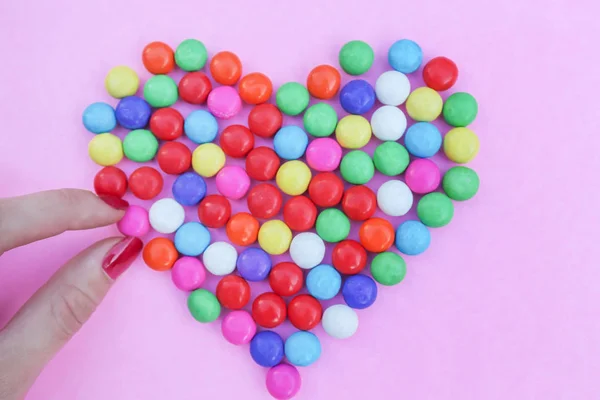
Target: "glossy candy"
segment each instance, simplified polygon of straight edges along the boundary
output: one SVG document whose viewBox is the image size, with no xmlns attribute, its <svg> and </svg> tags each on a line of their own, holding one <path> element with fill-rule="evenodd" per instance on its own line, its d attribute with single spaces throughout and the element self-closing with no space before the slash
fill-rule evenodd
<svg viewBox="0 0 600 400">
<path fill-rule="evenodd" d="M 306 286 L 309 293 L 316 298 L 320 300 L 329 300 L 336 296 L 339 292 L 341 287 L 342 281 L 340 273 L 333 267 L 327 264 L 321 264 L 309 271 L 306 280 Z"/>
<path fill-rule="evenodd" d="M 463 201 L 470 199 L 477 193 L 480 182 L 479 178 L 476 172 L 468 167 L 458 166 L 449 169 L 444 175 L 442 183 L 444 191 L 452 200 Z"/>
<path fill-rule="evenodd" d="M 260 104 L 268 101 L 272 94 L 273 88 L 271 80 L 264 74 L 258 72 L 254 72 L 247 75 L 242 78 L 239 83 L 239 93 L 242 100 L 248 104 Z"/>
<path fill-rule="evenodd" d="M 210 243 L 211 237 L 210 233 L 206 227 L 197 222 L 186 222 L 176 232 L 174 238 L 174 243 L 176 248 L 180 254 L 194 257 L 198 256 L 204 252 Z"/>
<path fill-rule="evenodd" d="M 241 212 L 232 216 L 227 223 L 226 230 L 227 235 L 230 241 L 235 244 L 241 246 L 247 246 L 257 241 L 257 239 L 259 228 L 259 222 L 251 215 L 245 212 Z"/>
<path fill-rule="evenodd" d="M 339 61 L 340 65 L 345 72 L 351 75 L 360 75 L 366 73 L 372 66 L 374 58 L 374 52 L 370 45 L 363 41 L 358 40 L 354 40 L 346 43 L 341 49 L 339 55 Z"/>
<path fill-rule="evenodd" d="M 292 234 L 290 229 L 282 220 L 269 220 L 262 225 L 258 233 L 258 241 L 262 249 L 272 255 L 279 255 L 285 253 L 289 248 L 292 238 Z"/>
<path fill-rule="evenodd" d="M 272 104 L 262 104 L 254 107 L 250 112 L 248 118 L 248 127 L 255 135 L 267 138 L 275 135 L 282 125 L 283 117 L 281 112 L 277 107 Z"/>
<path fill-rule="evenodd" d="M 257 248 L 247 248 L 239 256 L 236 264 L 238 272 L 244 279 L 253 282 L 261 281 L 267 278 L 272 266 L 271 258 L 264 250 Z"/>
<path fill-rule="evenodd" d="M 286 400 L 294 398 L 300 389 L 301 385 L 301 378 L 297 369 L 291 365 L 285 364 L 280 364 L 270 369 L 267 373 L 266 382 L 267 388 L 271 396 L 278 400 Z"/>
<path fill-rule="evenodd" d="M 454 212 L 454 208 L 452 202 L 449 197 L 444 194 L 435 192 L 426 195 L 421 198 L 417 206 L 417 215 L 422 223 L 429 227 L 442 227 L 448 224 L 452 219 Z"/>
<path fill-rule="evenodd" d="M 375 92 L 378 100 L 384 105 L 399 106 L 405 102 L 410 93 L 411 87 L 410 82 L 407 77 L 403 73 L 396 71 L 388 71 L 381 74 L 376 81 L 375 88 Z"/>
<path fill-rule="evenodd" d="M 277 106 L 281 111 L 283 113 L 290 116 L 294 116 L 298 115 L 304 111 L 308 105 L 310 98 L 308 90 L 298 82 L 289 82 L 284 84 L 277 90 L 276 101 Z"/>
<path fill-rule="evenodd" d="M 231 244 L 223 241 L 215 242 L 209 245 L 204 252 L 203 257 L 203 262 L 207 270 L 212 274 L 218 276 L 223 276 L 231 274 L 235 269 L 238 256 L 237 251 Z"/>
<path fill-rule="evenodd" d="M 207 75 L 199 71 L 197 72 L 190 72 L 182 77 L 178 85 L 179 94 L 182 100 L 188 103 L 198 105 L 206 103 L 208 96 L 212 89 L 212 85 Z"/>
<path fill-rule="evenodd" d="M 456 83 L 458 76 L 458 69 L 455 63 L 451 60 L 445 57 L 436 57 L 427 62 L 423 70 L 423 78 L 427 86 L 437 91 L 444 91 L 449 89 Z"/>
<path fill-rule="evenodd" d="M 411 155 L 422 158 L 426 158 L 434 156 L 439 150 L 442 144 L 442 136 L 438 128 L 433 124 L 426 122 L 417 122 L 407 129 L 404 140 L 406 148 Z"/>
<path fill-rule="evenodd" d="M 319 99 L 331 99 L 336 95 L 340 87 L 341 80 L 341 76 L 338 70 L 334 67 L 330 65 L 320 65 L 311 70 L 307 79 L 307 88 L 310 94 Z"/>
<path fill-rule="evenodd" d="M 443 101 L 439 93 L 428 87 L 419 87 L 410 94 L 406 102 L 406 108 L 407 112 L 412 119 L 416 121 L 430 122 L 435 120 L 442 113 Z"/>
<path fill-rule="evenodd" d="M 431 235 L 428 228 L 421 222 L 413 220 L 408 220 L 399 225 L 396 231 L 395 244 L 398 250 L 403 253 L 409 255 L 417 255 L 423 253 L 429 247 L 431 240 Z"/>
<path fill-rule="evenodd" d="M 346 154 L 342 159 L 340 166 L 340 172 L 344 180 L 355 185 L 362 185 L 368 183 L 373 178 L 375 170 L 373 162 L 370 156 L 366 152 L 359 150 L 353 150 Z"/>
<path fill-rule="evenodd" d="M 213 177 L 215 175 L 222 169 L 225 163 L 225 155 L 221 148 L 213 143 L 204 143 L 195 149 L 192 154 L 192 168 L 200 175 L 207 178 Z"/>
<path fill-rule="evenodd" d="M 131 160 L 137 162 L 147 162 L 153 159 L 157 152 L 158 148 L 158 141 L 154 135 L 149 131 L 145 129 L 138 129 L 129 132 L 125 137 L 123 141 L 123 150 L 126 157 Z"/>
<path fill-rule="evenodd" d="M 366 250 L 375 253 L 379 253 L 388 250 L 394 242 L 395 234 L 393 227 L 389 221 L 381 218 L 372 218 L 362 223 L 359 232 L 359 236 L 360 242 Z"/>
<path fill-rule="evenodd" d="M 242 105 L 241 103 L 241 99 L 237 91 L 233 88 L 229 86 L 222 86 L 213 89 L 208 96 L 207 103 L 209 111 L 216 117 L 222 119 L 229 119 L 235 116 L 240 110 Z"/>
<path fill-rule="evenodd" d="M 147 80 L 144 86 L 144 90 L 143 92 L 144 98 L 152 107 L 159 108 L 172 106 L 178 100 L 178 87 L 172 78 L 166 75 L 156 75 Z"/>
<path fill-rule="evenodd" d="M 305 196 L 296 196 L 288 200 L 284 206 L 283 213 L 283 217 L 286 224 L 293 230 L 302 232 L 311 229 L 315 223 L 317 215 L 317 209 L 313 202 Z"/>
<path fill-rule="evenodd" d="M 193 206 L 198 204 L 206 195 L 207 187 L 203 178 L 194 172 L 187 172 L 177 177 L 173 184 L 172 189 L 173 196 L 177 202 L 184 206 Z"/>
<path fill-rule="evenodd" d="M 101 133 L 93 137 L 88 146 L 88 154 L 93 161 L 99 165 L 104 166 L 110 166 L 119 163 L 123 157 L 123 148 L 121 140 L 116 136 L 110 133 Z"/>
<path fill-rule="evenodd" d="M 117 122 L 114 109 L 109 104 L 102 102 L 97 102 L 88 106 L 84 111 L 82 117 L 82 121 L 85 128 L 89 131 L 96 134 L 110 132 L 116 127 Z"/>
<path fill-rule="evenodd" d="M 178 289 L 185 291 L 192 291 L 200 288 L 206 279 L 206 272 L 204 266 L 201 261 L 194 257 L 184 257 L 186 256 L 180 258 L 175 262 L 171 271 L 171 277 L 173 282 Z"/>
<path fill-rule="evenodd" d="M 341 273 L 347 275 L 353 275 L 359 273 L 365 268 L 367 261 L 367 252 L 359 243 L 353 240 L 344 240 L 335 245 L 332 252 L 332 265 Z"/>
<path fill-rule="evenodd" d="M 371 263 L 371 273 L 374 279 L 379 283 L 386 286 L 392 286 L 401 282 L 404 278 L 406 274 L 406 264 L 403 258 L 397 254 L 392 252 L 383 252 L 374 257 Z"/>
<path fill-rule="evenodd" d="M 150 223 L 153 229 L 160 233 L 169 234 L 174 232 L 183 224 L 185 217 L 185 212 L 182 206 L 173 199 L 169 198 L 162 198 L 154 203 L 149 210 L 149 217 Z"/>
<path fill-rule="evenodd" d="M 383 141 L 395 141 L 400 139 L 404 133 L 406 128 L 407 122 L 405 115 L 400 109 L 394 106 L 382 106 L 375 111 L 372 116 L 370 121 L 373 135 Z"/>
<path fill-rule="evenodd" d="M 164 183 L 162 175 L 155 168 L 144 166 L 133 171 L 129 178 L 129 187 L 133 195 L 142 200 L 149 200 L 154 198 L 159 195 L 163 188 L 163 183 Z"/>
<path fill-rule="evenodd" d="M 113 97 L 118 99 L 134 95 L 137 91 L 139 87 L 139 78 L 136 72 L 128 66 L 116 66 L 109 71 L 105 79 L 105 87 L 108 93 Z"/>
<path fill-rule="evenodd" d="M 413 41 L 408 39 L 403 39 L 395 42 L 390 48 L 388 52 L 388 61 L 391 67 L 398 71 L 406 74 L 414 72 L 419 68 L 422 62 L 423 54 L 419 45 Z"/>
<path fill-rule="evenodd" d="M 330 105 L 326 103 L 317 103 L 308 108 L 304 114 L 303 119 L 304 129 L 310 134 L 315 137 L 325 137 L 331 135 L 335 130 L 338 120 L 337 114 L 334 108 Z"/>
<path fill-rule="evenodd" d="M 237 310 L 241 309 L 247 305 L 250 299 L 251 293 L 251 289 L 247 281 L 236 275 L 227 275 L 222 278 L 217 285 L 216 290 L 216 295 L 222 306 L 233 310 Z"/>
<path fill-rule="evenodd" d="M 321 238 L 317 234 L 310 232 L 304 232 L 296 235 L 293 239 L 290 245 L 290 256 L 295 264 L 304 269 L 310 269 L 321 263 L 325 255 L 325 244 Z"/>
<path fill-rule="evenodd" d="M 474 132 L 467 128 L 459 127 L 451 130 L 444 136 L 443 146 L 444 152 L 451 161 L 462 164 L 469 162 L 475 158 L 479 151 L 480 144 L 478 138 Z"/>
<path fill-rule="evenodd" d="M 261 331 L 254 336 L 250 343 L 250 354 L 254 361 L 259 365 L 263 367 L 273 367 L 279 364 L 283 360 L 284 354 L 284 342 L 280 335 L 272 331 Z"/>
<path fill-rule="evenodd" d="M 363 274 L 357 274 L 347 278 L 342 287 L 342 293 L 344 300 L 349 307 L 356 309 L 364 309 L 370 306 L 375 302 L 377 295 L 377 287 L 375 281 L 371 278 Z"/>
<path fill-rule="evenodd" d="M 273 148 L 279 157 L 285 160 L 294 160 L 303 156 L 308 145 L 308 137 L 302 128 L 293 125 L 289 125 L 283 127 L 278 131 L 273 140 Z"/>
<path fill-rule="evenodd" d="M 177 251 L 172 241 L 166 238 L 158 237 L 150 240 L 145 246 L 142 253 L 142 257 L 147 266 L 156 271 L 166 271 L 172 268 L 178 257 Z"/>
<path fill-rule="evenodd" d="M 338 176 L 331 172 L 321 172 L 313 177 L 309 185 L 308 191 L 311 199 L 317 206 L 325 208 L 336 206 L 341 200 L 344 193 L 344 183 Z"/>
<path fill-rule="evenodd" d="M 226 166 L 220 170 L 216 177 L 216 185 L 219 192 L 226 197 L 230 199 L 237 200 L 245 196 L 250 186 L 250 179 L 244 169 L 238 166 Z"/>
<path fill-rule="evenodd" d="M 175 65 L 174 53 L 170 46 L 162 42 L 156 41 L 145 46 L 142 53 L 142 60 L 145 67 L 151 74 L 166 74 L 172 71 Z"/>
<path fill-rule="evenodd" d="M 253 149 L 247 154 L 245 162 L 246 170 L 250 178 L 261 181 L 265 181 L 274 179 L 280 165 L 280 160 L 276 153 L 271 148 L 262 146 Z"/>
<path fill-rule="evenodd" d="M 198 216 L 200 221 L 206 226 L 210 228 L 221 228 L 227 223 L 231 215 L 231 206 L 228 200 L 223 196 L 215 194 L 212 194 L 205 197 L 201 202 L 198 208 Z"/>
<path fill-rule="evenodd" d="M 241 310 L 233 311 L 227 314 L 222 320 L 221 329 L 223 335 L 227 341 L 235 345 L 241 345 L 249 343 L 256 333 L 256 325 L 250 314 L 248 312 Z"/>
<path fill-rule="evenodd" d="M 359 323 L 358 316 L 352 308 L 342 304 L 337 304 L 327 308 L 323 314 L 322 321 L 322 325 L 325 332 L 332 337 L 339 339 L 345 339 L 354 335 L 358 328 Z"/>
<path fill-rule="evenodd" d="M 103 168 L 95 175 L 94 182 L 94 189 L 97 195 L 101 196 L 104 195 L 114 196 L 119 198 L 124 196 L 128 188 L 127 178 L 124 172 L 120 169 L 114 166 L 108 166 Z"/>
<path fill-rule="evenodd" d="M 219 316 L 221 312 L 221 307 L 215 295 L 204 289 L 198 289 L 190 293 L 187 303 L 189 311 L 198 322 L 207 323 L 215 321 Z"/>
<path fill-rule="evenodd" d="M 130 205 L 125 212 L 125 214 L 117 224 L 117 228 L 123 235 L 128 236 L 142 237 L 148 233 L 150 229 L 150 226 L 148 212 L 145 208 L 134 205 Z"/>
<path fill-rule="evenodd" d="M 298 293 L 302 289 L 304 282 L 303 270 L 295 264 L 290 262 L 281 262 L 272 267 L 269 276 L 269 283 L 273 292 L 281 296 L 291 296 Z"/>
<path fill-rule="evenodd" d="M 333 208 L 322 210 L 317 218 L 316 225 L 316 232 L 324 241 L 332 243 L 338 242 L 345 239 L 348 235 L 350 231 L 350 222 L 344 213 L 337 209 Z"/>
<path fill-rule="evenodd" d="M 267 183 L 259 183 L 250 189 L 247 199 L 248 209 L 253 216 L 262 219 L 268 219 L 278 214 L 282 205 L 282 197 L 280 192 L 274 185 Z"/>
<path fill-rule="evenodd" d="M 173 108 L 167 108 L 169 107 L 159 109 L 153 112 L 150 118 L 149 124 L 150 126 L 150 130 L 158 139 L 167 141 L 176 139 L 182 136 L 183 132 L 184 119 L 180 112 Z"/>
<path fill-rule="evenodd" d="M 214 55 L 210 62 L 210 72 L 216 82 L 222 85 L 235 85 L 241 77 L 242 71 L 242 65 L 238 56 L 231 52 L 225 50 Z"/>
<path fill-rule="evenodd" d="M 349 113 L 358 115 L 366 113 L 372 108 L 375 102 L 375 92 L 372 86 L 365 80 L 360 79 L 358 80 L 353 80 L 347 83 L 340 91 L 340 104 L 345 111 Z"/>
<path fill-rule="evenodd" d="M 349 218 L 356 221 L 362 221 L 371 218 L 375 213 L 377 206 L 377 201 L 376 194 L 369 188 L 365 186 L 354 186 L 345 191 L 342 201 L 342 209 Z"/>
<path fill-rule="evenodd" d="M 365 118 L 358 115 L 349 115 L 342 118 L 338 123 L 335 132 L 337 141 L 343 148 L 350 149 L 358 149 L 363 147 L 370 141 L 372 132 L 370 122 Z"/>
<path fill-rule="evenodd" d="M 197 71 L 203 68 L 207 62 L 208 56 L 206 47 L 202 42 L 195 39 L 186 39 L 177 46 L 174 56 L 175 61 L 178 67 L 185 71 Z"/>
<path fill-rule="evenodd" d="M 311 179 L 311 172 L 307 165 L 301 161 L 297 160 L 291 160 L 293 161 L 288 161 L 281 165 L 276 175 L 276 182 L 279 188 L 286 194 L 292 196 L 302 195 L 307 189 Z"/>
<path fill-rule="evenodd" d="M 273 328 L 282 324 L 286 318 L 286 305 L 284 300 L 278 295 L 274 293 L 269 292 L 258 295 L 252 305 L 252 316 L 258 325 L 265 328 Z"/>
<path fill-rule="evenodd" d="M 285 356 L 290 363 L 296 366 L 309 366 L 318 360 L 321 354 L 321 345 L 317 336 L 310 332 L 302 331 L 298 331 L 289 336 L 285 342 Z"/>
<path fill-rule="evenodd" d="M 214 116 L 205 110 L 194 110 L 185 118 L 184 130 L 187 137 L 194 142 L 199 144 L 211 142 L 216 138 L 218 131 L 218 123 Z"/>
<path fill-rule="evenodd" d="M 441 173 L 436 163 L 428 159 L 417 159 L 412 161 L 406 170 L 405 177 L 406 183 L 413 193 L 422 194 L 429 193 L 437 189 L 441 180 Z"/>
<path fill-rule="evenodd" d="M 223 150 L 228 156 L 236 158 L 241 158 L 247 155 L 251 151 L 254 146 L 254 137 L 249 129 L 242 125 L 231 125 L 222 130 L 219 140 L 219 144 Z"/>
<path fill-rule="evenodd" d="M 445 121 L 450 125 L 456 127 L 466 127 L 475 120 L 478 112 L 478 105 L 476 100 L 471 94 L 463 92 L 458 92 L 449 96 L 446 101 L 443 108 L 443 116 Z"/>
<path fill-rule="evenodd" d="M 116 119 L 121 126 L 127 129 L 141 129 L 146 127 L 149 121 L 152 111 L 150 105 L 142 98 L 135 96 L 129 96 L 120 100 L 115 109 L 115 115 Z"/>
<path fill-rule="evenodd" d="M 307 163 L 313 170 L 327 172 L 336 170 L 340 163 L 342 155 L 342 149 L 336 141 L 330 138 L 319 138 L 310 142 L 306 150 L 306 157 Z"/>
<path fill-rule="evenodd" d="M 191 166 L 191 162 L 192 154 L 189 148 L 184 144 L 180 142 L 167 142 L 162 144 L 158 150 L 156 157 L 158 164 L 162 171 L 168 174 L 177 175 L 181 174 L 188 170 Z"/>
<path fill-rule="evenodd" d="M 376 169 L 383 174 L 387 176 L 396 176 L 404 172 L 409 164 L 409 155 L 405 147 L 394 141 L 387 141 L 377 146 L 373 154 L 373 162 Z"/>
<path fill-rule="evenodd" d="M 287 310 L 288 319 L 294 327 L 300 330 L 310 330 L 317 326 L 321 320 L 322 314 L 322 307 L 319 301 L 310 295 L 302 294 L 293 298 L 288 305 Z"/>
<path fill-rule="evenodd" d="M 399 180 L 388 180 L 381 185 L 377 192 L 377 203 L 380 209 L 387 215 L 395 217 L 404 215 L 409 212 L 413 204 L 413 195 L 408 185 Z"/>
</svg>

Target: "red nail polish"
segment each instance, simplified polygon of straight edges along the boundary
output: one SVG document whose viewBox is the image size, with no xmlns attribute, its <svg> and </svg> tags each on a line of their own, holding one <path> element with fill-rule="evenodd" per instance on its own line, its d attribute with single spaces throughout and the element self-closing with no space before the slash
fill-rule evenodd
<svg viewBox="0 0 600 400">
<path fill-rule="evenodd" d="M 125 237 L 108 251 L 102 263 L 102 267 L 110 278 L 115 280 L 129 267 L 139 254 L 143 247 L 143 243 L 138 237 Z"/>
<path fill-rule="evenodd" d="M 116 196 L 110 195 L 100 195 L 98 197 L 111 207 L 118 210 L 125 210 L 129 207 L 129 203 L 125 200 Z"/>
</svg>

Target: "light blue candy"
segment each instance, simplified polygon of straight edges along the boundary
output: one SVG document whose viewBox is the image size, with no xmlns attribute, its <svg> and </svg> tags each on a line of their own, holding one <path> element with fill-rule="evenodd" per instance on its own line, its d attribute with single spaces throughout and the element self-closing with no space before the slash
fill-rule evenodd
<svg viewBox="0 0 600 400">
<path fill-rule="evenodd" d="M 281 129 L 276 133 L 273 142 L 274 149 L 278 156 L 286 160 L 294 160 L 303 156 L 306 150 L 308 143 L 308 137 L 306 133 L 302 128 L 292 125 L 281 127 Z"/>
<path fill-rule="evenodd" d="M 82 117 L 83 124 L 87 130 L 95 134 L 102 133 L 106 133 L 111 131 L 116 127 L 117 123 L 114 109 L 109 104 L 102 102 L 97 102 L 89 105 L 84 111 Z"/>
<path fill-rule="evenodd" d="M 203 253 L 210 243 L 211 237 L 210 233 L 206 227 L 197 222 L 188 222 L 184 224 L 175 232 L 174 243 L 176 250 L 183 255 L 195 257 Z"/>
<path fill-rule="evenodd" d="M 422 62 L 423 54 L 419 45 L 412 40 L 402 39 L 394 43 L 390 48 L 388 54 L 388 60 L 391 67 L 396 70 L 405 74 L 415 72 L 420 66 Z"/>
<path fill-rule="evenodd" d="M 423 253 L 429 247 L 431 240 L 431 236 L 428 228 L 424 224 L 419 221 L 413 220 L 409 220 L 400 224 L 396 231 L 395 244 L 399 251 L 408 255 L 417 255 Z"/>
<path fill-rule="evenodd" d="M 321 354 L 321 345 L 317 336 L 310 332 L 304 331 L 298 331 L 289 336 L 285 343 L 284 349 L 285 351 L 285 355 L 287 359 L 292 365 L 305 367 L 310 365 L 317 361 Z"/>
<path fill-rule="evenodd" d="M 306 284 L 308 292 L 314 297 L 319 300 L 328 300 L 333 298 L 339 293 L 341 286 L 341 276 L 337 270 L 330 265 L 322 264 L 310 270 L 306 279 Z"/>
<path fill-rule="evenodd" d="M 184 125 L 184 132 L 189 139 L 198 144 L 208 143 L 213 141 L 217 135 L 218 131 L 218 124 L 216 119 L 210 112 L 203 110 L 195 110 L 186 117 Z"/>
<path fill-rule="evenodd" d="M 438 128 L 434 125 L 428 122 L 418 122 L 409 127 L 405 134 L 405 146 L 410 154 L 416 157 L 425 158 L 431 157 L 438 152 L 442 144 L 442 136 Z"/>
</svg>

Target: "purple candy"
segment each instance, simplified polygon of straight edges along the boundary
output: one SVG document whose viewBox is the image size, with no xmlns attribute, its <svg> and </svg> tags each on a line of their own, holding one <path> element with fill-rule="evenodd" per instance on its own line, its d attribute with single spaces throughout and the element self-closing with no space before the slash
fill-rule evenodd
<svg viewBox="0 0 600 400">
<path fill-rule="evenodd" d="M 146 127 L 150 118 L 152 111 L 150 105 L 142 98 L 135 96 L 129 96 L 120 100 L 115 110 L 115 115 L 118 122 L 124 128 L 133 130 L 136 129 L 141 129 Z"/>
<path fill-rule="evenodd" d="M 264 250 L 257 248 L 248 248 L 239 255 L 237 262 L 237 267 L 238 271 L 243 278 L 249 281 L 260 281 L 266 279 L 272 267 L 272 263 L 269 255 Z"/>
</svg>

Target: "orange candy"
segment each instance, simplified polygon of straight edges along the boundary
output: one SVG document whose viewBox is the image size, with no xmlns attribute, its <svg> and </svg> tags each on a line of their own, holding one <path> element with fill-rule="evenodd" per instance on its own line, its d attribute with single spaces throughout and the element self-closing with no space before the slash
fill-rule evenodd
<svg viewBox="0 0 600 400">
<path fill-rule="evenodd" d="M 145 47 L 142 54 L 142 60 L 146 69 L 153 74 L 166 74 L 172 71 L 175 65 L 174 53 L 170 46 L 162 42 L 156 42 L 148 43 Z"/>
<path fill-rule="evenodd" d="M 242 100 L 249 104 L 260 104 L 266 102 L 270 98 L 273 89 L 271 80 L 264 74 L 257 72 L 253 72 L 243 77 L 239 83 L 239 93 Z"/>
<path fill-rule="evenodd" d="M 315 97 L 321 99 L 329 99 L 335 96 L 340 87 L 341 81 L 341 76 L 339 72 L 335 67 L 328 65 L 319 65 L 310 72 L 307 79 L 307 87 L 310 94 Z"/>
<path fill-rule="evenodd" d="M 158 271 L 166 271 L 171 269 L 178 258 L 178 253 L 172 241 L 163 237 L 158 237 L 149 241 L 144 248 L 142 256 L 145 263 L 152 269 Z"/>
<path fill-rule="evenodd" d="M 240 78 L 242 71 L 242 65 L 238 56 L 231 52 L 227 51 L 223 51 L 214 55 L 210 63 L 210 72 L 215 81 L 223 85 L 235 85 Z"/>
<path fill-rule="evenodd" d="M 391 247 L 395 238 L 394 228 L 390 222 L 381 218 L 371 218 L 364 222 L 359 229 L 359 238 L 361 243 L 366 250 L 371 252 L 378 253 L 385 251 Z"/>
<path fill-rule="evenodd" d="M 241 212 L 231 217 L 227 224 L 226 229 L 227 236 L 231 241 L 234 244 L 242 246 L 247 246 L 255 242 L 256 242 L 259 229 L 259 221 L 247 212 Z"/>
</svg>

